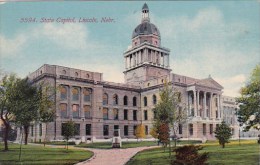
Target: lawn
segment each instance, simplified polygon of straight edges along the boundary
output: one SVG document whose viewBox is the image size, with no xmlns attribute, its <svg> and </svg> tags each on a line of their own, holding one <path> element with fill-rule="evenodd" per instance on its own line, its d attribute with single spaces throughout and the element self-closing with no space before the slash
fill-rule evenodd
<svg viewBox="0 0 260 165">
<path fill-rule="evenodd" d="M 227 143 L 226 148 L 222 149 L 218 144 L 216 141 L 203 144 L 201 145 L 205 147 L 199 152 L 209 152 L 209 159 L 207 163 L 211 165 L 228 165 L 232 164 L 239 165 L 258 165 L 259 161 L 259 147 L 255 140 L 250 140 L 246 141 L 241 141 L 241 145 L 239 145 L 238 141 L 230 141 L 232 142 L 228 144 Z M 128 165 L 168 165 L 170 160 L 169 157 L 168 149 L 165 153 L 163 148 L 157 148 L 155 149 L 151 149 L 143 151 L 134 156 L 127 164 Z"/>
<path fill-rule="evenodd" d="M 141 141 L 137 142 L 137 141 L 135 142 L 122 142 L 122 148 L 133 148 L 137 147 L 152 146 L 157 146 L 157 142 L 153 141 Z M 76 146 L 77 147 L 91 148 L 108 149 L 112 149 L 112 147 L 110 146 L 112 146 L 111 142 L 100 142 L 98 143 L 91 143 L 87 144 L 83 143 Z M 192 144 L 201 143 L 198 141 L 180 141 L 182 142 L 178 142 L 178 144 Z"/>
<path fill-rule="evenodd" d="M 62 147 L 63 148 L 51 148 L 46 146 L 45 149 L 43 146 L 29 145 L 22 145 L 22 151 L 21 162 L 19 162 L 19 146 L 20 145 L 16 144 L 9 143 L 9 151 L 5 152 L 3 150 L 3 143 L 0 143 L 0 164 L 3 165 L 23 164 L 26 165 L 32 164 L 39 165 L 65 165 L 74 164 L 92 157 L 93 153 L 89 151 L 77 149 L 71 149 L 67 150 Z"/>
</svg>

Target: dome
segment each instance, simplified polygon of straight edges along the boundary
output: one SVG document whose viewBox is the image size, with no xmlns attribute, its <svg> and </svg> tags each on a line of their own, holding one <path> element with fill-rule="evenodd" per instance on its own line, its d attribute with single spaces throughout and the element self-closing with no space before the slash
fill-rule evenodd
<svg viewBox="0 0 260 165">
<path fill-rule="evenodd" d="M 160 37 L 160 33 L 158 28 L 153 24 L 149 22 L 143 22 L 137 26 L 134 30 L 132 36 L 132 38 L 135 38 L 136 36 L 143 35 L 151 35 L 149 34 L 158 35 L 156 36 Z"/>
</svg>

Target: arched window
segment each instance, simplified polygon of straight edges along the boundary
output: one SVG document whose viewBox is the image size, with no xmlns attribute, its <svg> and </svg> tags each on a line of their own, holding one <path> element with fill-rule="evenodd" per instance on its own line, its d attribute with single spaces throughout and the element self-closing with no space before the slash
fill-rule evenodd
<svg viewBox="0 0 260 165">
<path fill-rule="evenodd" d="M 104 93 L 103 96 L 103 105 L 107 105 L 108 103 L 108 94 Z"/>
<path fill-rule="evenodd" d="M 128 105 L 128 97 L 126 96 L 124 96 L 124 105 Z"/>
<path fill-rule="evenodd" d="M 85 103 L 86 102 L 90 102 L 91 100 L 91 90 L 92 89 L 84 88 L 83 92 L 84 98 Z"/>
<path fill-rule="evenodd" d="M 61 86 L 60 89 L 60 99 L 62 100 L 66 100 L 67 98 L 67 87 L 65 86 Z"/>
<path fill-rule="evenodd" d="M 72 100 L 74 101 L 78 101 L 79 99 L 79 89 L 77 87 L 73 87 L 72 92 Z"/>
<path fill-rule="evenodd" d="M 137 106 L 137 98 L 135 97 L 133 97 L 133 106 Z"/>
<path fill-rule="evenodd" d="M 72 107 L 73 114 L 73 118 L 79 118 L 79 105 L 75 104 L 73 104 Z"/>
<path fill-rule="evenodd" d="M 144 106 L 147 106 L 147 97 L 145 95 L 144 100 Z"/>
<path fill-rule="evenodd" d="M 113 96 L 113 105 L 118 105 L 118 96 L 119 95 L 115 94 Z"/>
<path fill-rule="evenodd" d="M 154 105 L 157 104 L 157 99 L 156 95 L 153 95 L 153 103 Z"/>
<path fill-rule="evenodd" d="M 90 118 L 91 116 L 90 110 L 91 110 L 90 106 L 88 105 L 84 105 L 84 114 L 85 118 Z"/>
<path fill-rule="evenodd" d="M 67 104 L 62 103 L 61 105 L 60 103 L 59 109 L 60 107 L 60 112 L 61 118 L 66 118 L 67 116 Z"/>
</svg>

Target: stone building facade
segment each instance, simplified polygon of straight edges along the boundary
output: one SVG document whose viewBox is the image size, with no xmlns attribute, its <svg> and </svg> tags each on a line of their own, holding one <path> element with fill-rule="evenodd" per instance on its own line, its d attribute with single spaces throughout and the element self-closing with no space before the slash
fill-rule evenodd
<svg viewBox="0 0 260 165">
<path fill-rule="evenodd" d="M 149 138 L 149 132 L 152 126 L 154 113 L 153 109 L 159 100 L 159 91 L 164 85 L 165 81 L 169 82 L 172 88 L 181 94 L 181 104 L 182 110 L 187 112 L 188 118 L 185 124 L 179 126 L 178 136 L 187 139 L 214 139 L 214 131 L 217 126 L 224 118 L 235 130 L 235 119 L 234 115 L 235 103 L 233 98 L 228 97 L 229 101 L 225 100 L 225 96 L 222 95 L 223 91 L 223 87 L 211 77 L 203 79 L 198 79 L 172 73 L 169 62 L 170 50 L 161 46 L 161 38 L 159 30 L 155 25 L 150 22 L 149 11 L 147 4 L 144 4 L 142 11 L 142 21 L 134 30 L 132 34 L 132 47 L 124 52 L 125 68 L 124 74 L 125 78 L 125 83 L 117 83 L 104 81 L 102 73 L 93 72 L 60 66 L 45 64 L 37 70 L 29 75 L 29 78 L 36 83 L 44 81 L 58 89 L 55 98 L 57 119 L 53 122 L 47 124 L 39 123 L 32 125 L 29 138 L 33 141 L 42 141 L 46 132 L 48 140 L 54 140 L 63 139 L 62 134 L 62 124 L 71 120 L 76 123 L 77 133 L 76 138 L 93 140 L 96 139 L 107 139 L 113 137 L 113 129 L 120 129 L 122 138 L 135 138 L 134 131 L 137 125 L 141 123 L 145 125 L 145 131 Z M 47 125 L 47 133 L 45 130 Z"/>
</svg>

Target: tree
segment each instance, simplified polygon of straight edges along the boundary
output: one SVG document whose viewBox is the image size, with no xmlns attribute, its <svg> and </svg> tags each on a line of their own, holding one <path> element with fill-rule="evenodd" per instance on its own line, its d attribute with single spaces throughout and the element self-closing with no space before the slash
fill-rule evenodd
<svg viewBox="0 0 260 165">
<path fill-rule="evenodd" d="M 177 152 L 176 153 L 176 159 L 171 162 L 172 165 L 205 165 L 206 162 L 208 158 L 209 153 L 205 152 L 206 153 L 199 154 L 198 151 L 203 149 L 203 147 L 199 146 L 191 145 L 187 145 L 185 146 L 179 147 L 173 151 Z"/>
<path fill-rule="evenodd" d="M 39 116 L 38 112 L 40 101 L 40 99 L 37 87 L 32 85 L 27 77 L 18 81 L 15 91 L 16 91 L 14 99 L 16 100 L 16 106 L 14 110 L 15 119 L 15 123 L 19 126 L 21 126 L 24 128 L 25 138 L 25 145 L 27 145 L 28 141 L 29 128 L 32 122 L 37 120 Z"/>
<path fill-rule="evenodd" d="M 184 110 L 180 108 L 182 107 L 181 102 L 181 94 L 177 90 L 173 91 L 173 89 L 169 86 L 170 85 L 166 82 L 160 92 L 160 100 L 158 104 L 156 104 L 154 109 L 155 111 L 154 125 L 158 130 L 159 135 L 158 136 L 159 140 L 164 143 L 164 147 L 171 143 L 170 142 L 170 136 L 169 131 L 170 133 L 171 127 L 173 129 L 174 137 L 177 137 L 177 131 L 180 123 L 186 122 L 185 121 L 185 119 Z M 171 152 L 170 145 L 169 146 L 169 153 Z M 165 140 L 167 135 L 169 140 Z M 177 138 L 174 139 L 177 140 Z"/>
<path fill-rule="evenodd" d="M 163 145 L 164 147 L 164 150 L 170 142 L 170 137 L 169 139 L 170 133 L 169 124 L 165 123 L 161 123 L 158 129 L 158 138 Z"/>
<path fill-rule="evenodd" d="M 239 122 L 245 125 L 245 126 L 244 130 L 247 131 L 251 128 L 255 128 L 259 129 L 260 127 L 260 64 L 258 64 L 254 69 L 251 74 L 251 76 L 245 87 L 242 87 L 240 91 L 241 96 L 237 98 L 236 99 L 237 102 L 239 106 L 238 112 L 237 113 Z"/>
<path fill-rule="evenodd" d="M 44 140 L 44 145 L 45 147 L 47 132 L 47 125 L 48 123 L 53 121 L 54 120 L 56 116 L 55 111 L 55 106 L 53 96 L 55 97 L 55 90 L 48 85 L 49 84 L 42 84 L 44 83 L 40 84 L 40 88 L 39 89 L 38 94 L 40 98 L 39 107 L 39 121 L 46 124 L 45 128 L 46 128 Z"/>
<path fill-rule="evenodd" d="M 145 126 L 143 124 L 139 124 L 139 126 L 138 124 L 135 131 L 135 135 L 137 139 L 137 140 L 141 138 L 145 138 L 146 137 L 145 132 Z"/>
<path fill-rule="evenodd" d="M 8 149 L 8 141 L 9 133 L 11 128 L 11 124 L 14 118 L 14 114 L 13 113 L 16 106 L 16 101 L 14 98 L 14 94 L 16 93 L 16 89 L 17 83 L 19 79 L 13 74 L 9 75 L 6 75 L 2 78 L 0 88 L 0 117 L 3 122 L 4 126 L 4 134 L 3 140 L 4 138 L 4 146 L 5 144 L 4 150 L 7 151 Z"/>
<path fill-rule="evenodd" d="M 214 133 L 215 133 L 215 137 L 219 140 L 219 144 L 222 145 L 222 149 L 223 148 L 225 147 L 225 143 L 229 143 L 229 140 L 231 137 L 232 136 L 231 129 L 223 120 L 222 122 L 216 129 Z"/>
<path fill-rule="evenodd" d="M 68 121 L 70 122 L 64 123 L 62 125 L 62 135 L 66 141 L 66 144 L 68 150 L 68 140 L 73 137 L 74 137 L 76 129 L 75 131 L 75 125 L 73 121 Z"/>
<path fill-rule="evenodd" d="M 150 131 L 149 133 L 153 138 L 158 139 L 158 131 L 157 127 L 155 127 L 153 126 Z"/>
</svg>

